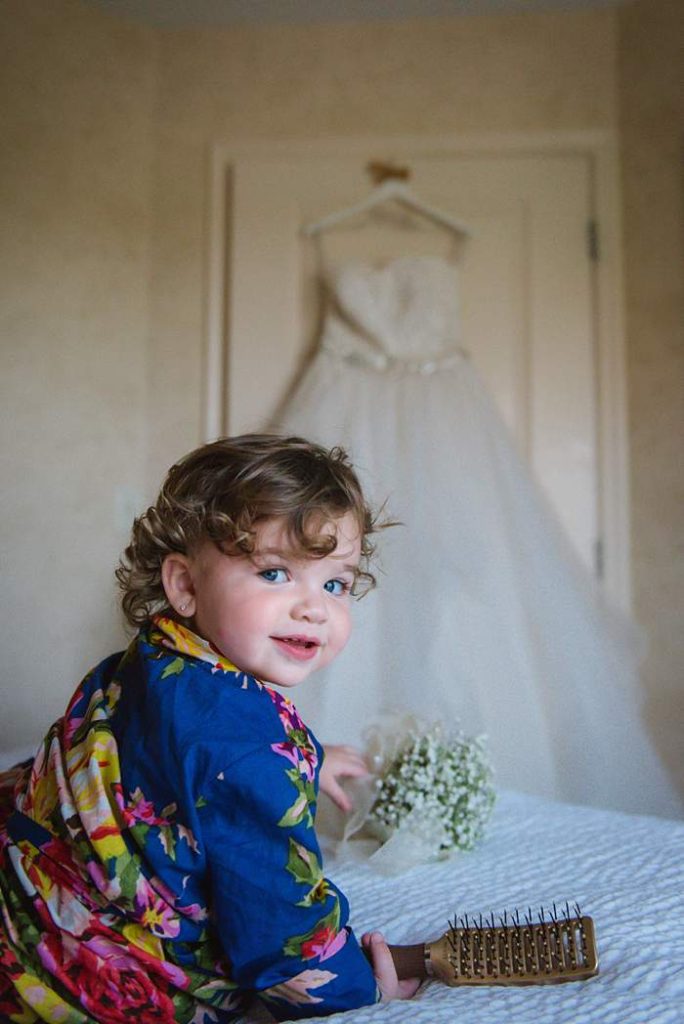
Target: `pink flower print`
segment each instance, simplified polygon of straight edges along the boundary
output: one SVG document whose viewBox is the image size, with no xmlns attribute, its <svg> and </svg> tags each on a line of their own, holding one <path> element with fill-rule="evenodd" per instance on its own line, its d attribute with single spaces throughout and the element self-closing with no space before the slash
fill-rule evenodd
<svg viewBox="0 0 684 1024">
<path fill-rule="evenodd" d="M 182 907 L 178 907 L 178 911 L 191 920 L 196 922 L 200 922 L 208 918 L 208 910 L 197 903 L 193 903 Z"/>
<path fill-rule="evenodd" d="M 84 717 L 69 717 L 64 719 L 63 730 L 63 740 L 65 748 L 70 747 L 72 739 L 74 735 L 84 722 Z"/>
<path fill-rule="evenodd" d="M 185 916 L 194 921 L 204 921 L 208 916 L 208 912 L 206 908 L 195 903 L 182 906 L 178 906 L 176 894 L 165 884 L 161 878 L 156 876 L 150 879 L 149 884 L 160 897 L 170 906 L 174 906 L 177 913 Z"/>
<path fill-rule="evenodd" d="M 169 976 L 156 958 L 146 955 L 143 950 L 123 947 L 108 937 L 96 933 L 86 941 L 80 943 L 65 937 L 61 940 L 55 935 L 43 936 L 37 949 L 42 962 L 67 990 L 89 1012 L 97 1012 L 107 1006 L 107 1020 L 112 1024 L 127 1024 L 133 1016 L 137 1024 L 171 1024 L 175 1019 L 174 1007 L 169 994 Z"/>
<path fill-rule="evenodd" d="M 306 970 L 287 981 L 263 990 L 262 996 L 270 1000 L 281 1000 L 298 1007 L 323 1002 L 322 998 L 313 995 L 312 991 L 325 985 L 337 978 L 337 975 L 329 971 L 315 970 Z"/>
<path fill-rule="evenodd" d="M 73 695 L 62 720 L 63 739 L 65 746 L 68 746 L 74 734 L 84 721 L 88 706 L 85 699 L 84 686 L 89 677 L 86 677 Z M 82 704 L 83 706 L 83 713 L 76 711 L 77 707 Z"/>
<path fill-rule="evenodd" d="M 126 805 L 121 784 L 117 782 L 112 785 L 112 789 L 117 806 L 121 814 L 124 826 L 130 829 L 137 823 L 153 826 L 169 826 L 170 822 L 167 818 L 157 815 L 154 806 L 151 801 L 147 800 L 138 786 L 130 795 L 130 801 Z M 175 808 L 175 804 L 163 810 L 170 814 Z"/>
<path fill-rule="evenodd" d="M 295 767 L 299 767 L 299 762 L 298 749 L 295 744 L 284 741 L 270 745 L 271 749 L 278 754 L 287 758 Z"/>
<path fill-rule="evenodd" d="M 296 743 L 288 741 L 285 741 L 271 745 L 271 749 L 275 752 L 287 758 L 293 765 L 299 769 L 301 775 L 309 782 L 313 782 L 315 775 L 315 770 L 318 762 L 315 750 L 307 746 L 301 746 Z"/>
<path fill-rule="evenodd" d="M 180 931 L 180 925 L 176 911 L 155 892 L 144 877 L 139 877 L 136 887 L 135 908 L 138 919 L 142 925 L 158 937 L 167 938 L 176 938 Z"/>
<path fill-rule="evenodd" d="M 115 942 L 103 935 L 94 935 L 83 944 L 103 961 L 108 961 L 111 966 L 120 971 L 129 970 L 139 970 L 139 965 L 135 958 L 129 955 L 125 947 Z"/>
<path fill-rule="evenodd" d="M 296 730 L 301 730 L 305 731 L 305 727 L 294 705 L 281 694 L 269 688 L 266 688 L 276 707 L 278 715 L 284 730 L 288 734 Z"/>
<path fill-rule="evenodd" d="M 317 754 L 314 747 L 308 746 L 298 748 L 302 760 L 301 769 L 307 780 L 313 782 L 315 776 L 315 772 L 318 762 Z"/>
<path fill-rule="evenodd" d="M 115 901 L 121 894 L 121 885 L 119 877 L 110 878 L 107 872 L 101 863 L 94 859 L 88 861 L 86 865 L 87 872 L 98 891 L 104 895 L 109 901 Z"/>
<path fill-rule="evenodd" d="M 134 820 L 126 805 L 123 794 L 123 788 L 121 783 L 117 781 L 111 784 L 111 790 L 117 807 L 122 818 L 124 827 L 129 827 L 133 820 Z"/>
<path fill-rule="evenodd" d="M 121 972 L 127 971 L 135 972 L 140 970 L 141 964 L 145 966 L 146 961 L 150 961 L 154 964 L 154 968 L 164 974 L 171 983 L 180 989 L 188 988 L 189 978 L 180 968 L 164 960 L 160 961 L 155 957 L 150 958 L 147 952 L 139 947 L 134 947 L 136 955 L 131 955 L 127 947 L 121 944 L 117 935 L 117 941 L 113 941 L 104 934 L 96 934 L 83 944 L 103 961 L 107 961 L 108 966 Z"/>
<path fill-rule="evenodd" d="M 145 799 L 143 794 L 138 786 L 131 794 L 131 800 L 133 802 L 129 804 L 127 810 L 134 820 L 145 824 L 152 825 L 168 826 L 171 823 L 166 819 L 156 815 L 154 807 L 151 801 Z"/>
<path fill-rule="evenodd" d="M 285 731 L 288 734 L 295 730 L 298 726 L 289 710 L 286 706 L 281 706 L 278 710 L 279 717 Z"/>
<path fill-rule="evenodd" d="M 346 944 L 348 932 L 343 927 L 337 934 L 331 926 L 324 926 L 308 940 L 302 944 L 301 959 L 310 959 L 317 957 L 321 962 L 335 955 Z"/>
<path fill-rule="evenodd" d="M 190 980 L 187 974 L 178 967 L 166 960 L 161 960 L 158 965 L 160 970 L 166 977 L 172 985 L 179 989 L 184 989 L 189 986 Z"/>
<path fill-rule="evenodd" d="M 59 976 L 62 964 L 62 950 L 57 938 L 53 935 L 45 934 L 36 946 L 36 951 L 41 962 L 49 974 L 55 976 Z"/>
</svg>

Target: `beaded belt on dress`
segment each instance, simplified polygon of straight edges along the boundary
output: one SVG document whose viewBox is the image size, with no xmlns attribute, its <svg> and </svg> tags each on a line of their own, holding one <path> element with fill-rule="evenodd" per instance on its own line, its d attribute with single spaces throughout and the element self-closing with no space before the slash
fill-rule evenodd
<svg viewBox="0 0 684 1024">
<path fill-rule="evenodd" d="M 393 374 L 397 375 L 412 374 L 428 375 L 457 366 L 464 359 L 469 358 L 467 350 L 458 347 L 452 347 L 428 359 L 412 359 L 395 356 L 384 352 L 367 349 L 366 351 L 343 351 L 333 343 L 323 340 L 322 349 L 348 365 L 372 369 L 379 373 Z"/>
</svg>

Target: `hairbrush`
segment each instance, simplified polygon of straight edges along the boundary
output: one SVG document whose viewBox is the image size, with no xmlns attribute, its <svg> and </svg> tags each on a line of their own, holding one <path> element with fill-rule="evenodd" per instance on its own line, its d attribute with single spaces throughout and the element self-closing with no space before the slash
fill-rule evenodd
<svg viewBox="0 0 684 1024">
<path fill-rule="evenodd" d="M 437 940 L 414 946 L 390 947 L 399 978 L 420 977 L 435 978 L 450 986 L 477 985 L 520 985 L 554 983 L 587 979 L 597 974 L 599 969 L 593 921 L 575 905 L 572 911 L 566 902 L 565 908 L 558 913 L 555 903 L 549 912 L 541 908 L 537 918 L 530 909 L 522 915 L 517 910 L 511 914 L 506 912 L 496 920 L 493 915 L 471 919 L 468 915 L 449 921 L 449 929 Z"/>
</svg>

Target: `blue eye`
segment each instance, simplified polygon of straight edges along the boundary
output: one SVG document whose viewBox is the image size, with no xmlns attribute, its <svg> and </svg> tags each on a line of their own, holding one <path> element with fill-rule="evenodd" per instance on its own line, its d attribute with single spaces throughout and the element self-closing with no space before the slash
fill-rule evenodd
<svg viewBox="0 0 684 1024">
<path fill-rule="evenodd" d="M 287 575 L 286 570 L 277 568 L 271 568 L 259 572 L 259 576 L 270 583 L 283 583 L 287 581 Z"/>
<path fill-rule="evenodd" d="M 327 581 L 324 585 L 324 590 L 329 593 L 335 596 L 340 596 L 348 592 L 350 588 L 346 582 L 338 579 L 334 579 Z"/>
</svg>

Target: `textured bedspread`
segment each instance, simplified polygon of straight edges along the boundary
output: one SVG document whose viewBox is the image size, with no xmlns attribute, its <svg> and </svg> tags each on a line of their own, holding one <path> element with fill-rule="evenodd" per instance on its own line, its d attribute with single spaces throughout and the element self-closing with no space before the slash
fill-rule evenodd
<svg viewBox="0 0 684 1024">
<path fill-rule="evenodd" d="M 382 878 L 365 866 L 325 864 L 327 872 L 349 896 L 356 933 L 373 928 L 382 929 L 391 943 L 412 943 L 434 937 L 445 930 L 447 917 L 458 915 L 577 901 L 583 912 L 594 918 L 600 959 L 600 976 L 585 982 L 518 988 L 450 989 L 436 982 L 426 985 L 413 1000 L 363 1009 L 326 1018 L 335 1021 L 429 1024 L 602 1024 L 684 1024 L 684 823 L 557 804 L 510 792 L 501 796 L 485 842 L 475 851 L 439 864 L 416 868 L 395 879 Z"/>
</svg>

